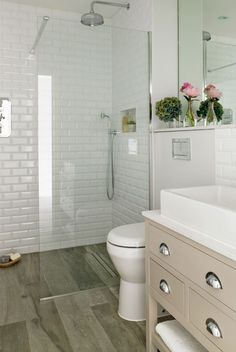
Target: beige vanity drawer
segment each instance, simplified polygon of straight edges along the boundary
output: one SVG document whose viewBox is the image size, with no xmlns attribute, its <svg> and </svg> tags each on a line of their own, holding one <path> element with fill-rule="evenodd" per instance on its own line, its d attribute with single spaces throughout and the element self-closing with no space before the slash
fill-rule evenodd
<svg viewBox="0 0 236 352">
<path fill-rule="evenodd" d="M 236 270 L 194 247 L 155 227 L 150 225 L 149 229 L 150 233 L 150 249 L 152 253 L 163 261 L 167 263 L 182 274 L 201 287 L 206 291 L 235 311 L 236 311 Z M 212 280 L 222 288 L 214 288 L 210 286 Z M 207 277 L 210 282 L 207 285 Z"/>
<path fill-rule="evenodd" d="M 191 323 L 197 328 L 212 342 L 220 349 L 225 352 L 235 352 L 236 348 L 236 322 L 219 310 L 213 305 L 206 300 L 193 290 L 190 290 L 189 315 L 189 319 Z"/>
<path fill-rule="evenodd" d="M 150 283 L 151 287 L 155 290 L 167 301 L 172 305 L 173 305 L 175 309 L 182 313 L 184 312 L 184 283 L 178 279 L 158 264 L 152 260 L 150 262 Z"/>
</svg>

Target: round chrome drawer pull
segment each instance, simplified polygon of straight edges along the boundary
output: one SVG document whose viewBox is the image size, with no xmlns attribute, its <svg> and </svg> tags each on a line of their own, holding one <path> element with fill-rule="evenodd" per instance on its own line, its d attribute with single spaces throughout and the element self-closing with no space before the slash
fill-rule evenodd
<svg viewBox="0 0 236 352">
<path fill-rule="evenodd" d="M 220 329 L 218 325 L 213 319 L 210 318 L 206 320 L 206 328 L 209 333 L 213 336 L 217 338 L 222 338 L 222 334 Z"/>
<path fill-rule="evenodd" d="M 165 280 L 161 280 L 160 283 L 159 287 L 162 292 L 166 294 L 170 294 L 170 287 L 166 281 Z"/>
<path fill-rule="evenodd" d="M 161 243 L 160 247 L 159 248 L 159 252 L 165 256 L 170 256 L 170 251 L 168 247 L 165 243 Z"/>
<path fill-rule="evenodd" d="M 221 282 L 217 275 L 212 272 L 210 272 L 206 274 L 206 283 L 211 287 L 215 289 L 223 289 Z"/>
</svg>

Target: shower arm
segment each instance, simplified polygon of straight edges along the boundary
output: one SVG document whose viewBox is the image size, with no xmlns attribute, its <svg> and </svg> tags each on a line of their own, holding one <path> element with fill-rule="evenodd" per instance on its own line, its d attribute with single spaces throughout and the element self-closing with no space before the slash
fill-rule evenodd
<svg viewBox="0 0 236 352">
<path fill-rule="evenodd" d="M 127 10 L 130 9 L 130 4 L 128 3 L 123 3 L 113 2 L 97 1 L 93 1 L 91 4 L 91 12 L 95 13 L 94 12 L 94 5 L 97 4 L 112 6 L 119 7 L 123 7 L 127 9 Z"/>
<path fill-rule="evenodd" d="M 33 55 L 35 54 L 35 50 L 41 38 L 47 24 L 49 20 L 49 17 L 44 15 L 43 20 L 37 34 L 34 42 L 29 52 L 32 56 Z"/>
<path fill-rule="evenodd" d="M 209 73 L 221 70 L 229 67 L 234 66 L 236 65 L 236 62 L 233 63 L 225 65 L 212 69 L 208 69 L 208 71 Z"/>
</svg>

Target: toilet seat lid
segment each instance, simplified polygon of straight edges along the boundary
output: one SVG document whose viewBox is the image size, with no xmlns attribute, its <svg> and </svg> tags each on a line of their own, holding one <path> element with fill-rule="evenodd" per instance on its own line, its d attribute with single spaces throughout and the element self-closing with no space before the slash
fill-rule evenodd
<svg viewBox="0 0 236 352">
<path fill-rule="evenodd" d="M 145 247 L 145 229 L 144 222 L 142 223 L 138 223 L 125 225 L 117 227 L 111 230 L 108 235 L 108 242 L 114 245 L 127 248 L 136 248 Z"/>
</svg>

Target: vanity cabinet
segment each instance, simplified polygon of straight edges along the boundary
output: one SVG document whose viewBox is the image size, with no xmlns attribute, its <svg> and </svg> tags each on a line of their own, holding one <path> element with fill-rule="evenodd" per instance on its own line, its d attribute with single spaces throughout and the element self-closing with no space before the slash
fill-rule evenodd
<svg viewBox="0 0 236 352">
<path fill-rule="evenodd" d="M 158 348 L 163 352 L 169 351 L 155 332 L 155 327 L 160 320 L 160 312 L 164 309 L 185 328 L 210 352 L 236 352 L 236 263 L 232 260 L 219 254 L 156 222 L 146 219 L 146 264 L 147 286 L 147 352 L 156 352 Z"/>
</svg>

